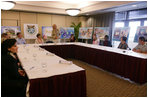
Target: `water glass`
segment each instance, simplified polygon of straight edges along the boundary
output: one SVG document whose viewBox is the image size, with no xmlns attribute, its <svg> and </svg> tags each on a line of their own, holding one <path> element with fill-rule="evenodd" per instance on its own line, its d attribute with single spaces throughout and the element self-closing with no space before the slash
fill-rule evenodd
<svg viewBox="0 0 148 98">
<path fill-rule="evenodd" d="M 44 61 L 42 64 L 42 68 L 46 68 L 47 66 L 47 65 Z"/>
</svg>

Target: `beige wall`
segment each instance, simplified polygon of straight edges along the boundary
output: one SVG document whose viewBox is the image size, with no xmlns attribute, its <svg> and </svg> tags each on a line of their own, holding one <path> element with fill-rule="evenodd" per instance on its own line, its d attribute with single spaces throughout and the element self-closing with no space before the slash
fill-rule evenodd
<svg viewBox="0 0 148 98">
<path fill-rule="evenodd" d="M 19 12 L 7 11 L 1 11 L 1 16 L 2 22 L 1 20 L 2 24 L 0 25 L 5 26 L 17 26 L 18 24 L 19 19 L 20 20 L 19 16 Z"/>
<path fill-rule="evenodd" d="M 71 24 L 71 22 L 75 22 L 76 24 L 80 21 L 82 20 L 79 20 L 79 17 L 75 17 L 60 15 L 53 15 L 49 14 L 35 13 L 28 12 L 14 11 L 1 11 L 1 17 L 2 21 L 1 19 L 2 24 L 0 25 L 5 26 L 21 26 L 21 30 L 23 35 L 24 35 L 24 24 L 38 24 L 39 29 L 39 33 L 42 34 L 42 26 L 52 26 L 52 24 L 56 24 L 58 28 L 63 27 L 69 27 Z M 30 41 L 29 42 L 30 44 Z"/>
<path fill-rule="evenodd" d="M 77 24 L 79 21 L 79 17 L 75 17 L 60 15 L 43 14 L 39 13 L 22 12 L 17 11 L 4 11 L 0 12 L 3 14 L 1 14 L 2 16 L 1 15 L 2 22 L 2 26 L 21 26 L 22 34 L 23 32 L 24 27 L 23 25 L 27 23 L 30 24 L 38 24 L 39 28 L 39 33 L 43 32 L 42 31 L 42 26 L 52 26 L 52 24 L 56 24 L 58 28 L 63 27 L 69 27 L 71 24 L 71 22 L 75 22 Z"/>
<path fill-rule="evenodd" d="M 80 23 L 81 21 L 82 27 L 87 27 L 86 23 L 87 25 L 86 21 L 87 23 L 87 17 L 81 17 L 83 16 L 79 17 L 79 19 Z"/>
</svg>

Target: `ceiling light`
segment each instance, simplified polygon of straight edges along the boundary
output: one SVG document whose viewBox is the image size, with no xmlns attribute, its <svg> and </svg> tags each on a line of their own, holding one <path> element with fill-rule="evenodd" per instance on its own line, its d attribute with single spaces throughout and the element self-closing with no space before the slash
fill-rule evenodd
<svg viewBox="0 0 148 98">
<path fill-rule="evenodd" d="M 66 9 L 66 12 L 71 16 L 75 16 L 79 14 L 81 10 L 79 9 L 73 8 L 69 8 L 71 9 Z"/>
<path fill-rule="evenodd" d="M 2 1 L 1 3 L 0 1 L 1 5 L 1 9 L 5 10 L 9 10 L 13 8 L 14 7 L 16 3 L 12 1 Z"/>
</svg>

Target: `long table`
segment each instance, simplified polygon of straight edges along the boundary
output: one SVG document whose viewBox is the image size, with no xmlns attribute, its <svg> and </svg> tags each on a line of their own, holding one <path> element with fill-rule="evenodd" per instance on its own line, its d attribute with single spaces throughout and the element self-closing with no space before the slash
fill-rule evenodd
<svg viewBox="0 0 148 98">
<path fill-rule="evenodd" d="M 128 78 L 133 81 L 140 84 L 143 84 L 147 82 L 147 55 L 145 54 L 136 53 L 132 51 L 119 49 L 114 48 L 110 47 L 101 46 L 88 44 L 84 43 L 56 43 L 52 44 L 47 44 L 41 45 L 39 46 L 61 57 L 66 58 L 74 58 L 88 63 L 96 66 L 105 70 L 116 74 L 121 76 L 125 78 Z"/>
<path fill-rule="evenodd" d="M 18 50 L 18 57 L 24 69 L 28 76 L 30 85 L 29 88 L 29 96 L 32 97 L 49 97 L 47 96 L 54 97 L 85 97 L 86 95 L 86 74 L 84 69 L 74 64 L 67 64 L 59 63 L 59 61 L 63 61 L 65 62 L 66 60 L 39 47 L 39 45 L 18 45 L 19 49 Z"/>
</svg>

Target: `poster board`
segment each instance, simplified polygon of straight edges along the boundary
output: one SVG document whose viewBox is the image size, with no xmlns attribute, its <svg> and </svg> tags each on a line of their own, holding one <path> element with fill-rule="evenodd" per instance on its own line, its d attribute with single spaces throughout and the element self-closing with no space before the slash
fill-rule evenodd
<svg viewBox="0 0 148 98">
<path fill-rule="evenodd" d="M 78 38 L 81 39 L 91 39 L 92 38 L 93 28 L 94 27 L 81 27 L 79 30 L 79 34 Z"/>
<path fill-rule="evenodd" d="M 1 35 L 2 33 L 6 33 L 12 38 L 16 38 L 16 34 L 19 32 L 21 32 L 20 26 L 1 26 Z"/>
<path fill-rule="evenodd" d="M 125 38 L 126 36 L 128 41 L 129 31 L 130 33 L 130 28 L 128 27 L 118 27 L 114 29 L 114 33 L 113 38 L 114 41 L 120 41 L 121 39 L 121 37 L 125 36 Z"/>
<path fill-rule="evenodd" d="M 134 38 L 134 42 L 138 42 L 139 37 L 143 36 L 147 41 L 147 26 L 140 26 L 138 27 L 137 28 L 136 33 Z"/>
<path fill-rule="evenodd" d="M 52 26 L 42 26 L 42 32 L 43 38 L 52 37 L 52 30 L 53 30 Z"/>
<path fill-rule="evenodd" d="M 100 40 L 104 40 L 105 35 L 106 35 L 110 36 L 110 32 L 109 34 L 110 28 L 108 27 L 94 27 L 94 35 L 95 33 Z"/>
<path fill-rule="evenodd" d="M 71 36 L 71 34 L 74 34 L 74 28 L 72 27 L 61 27 L 60 30 L 60 38 L 63 39 L 69 39 Z"/>
<path fill-rule="evenodd" d="M 38 34 L 38 24 L 24 24 L 24 35 L 25 39 L 36 39 L 36 35 Z"/>
</svg>

